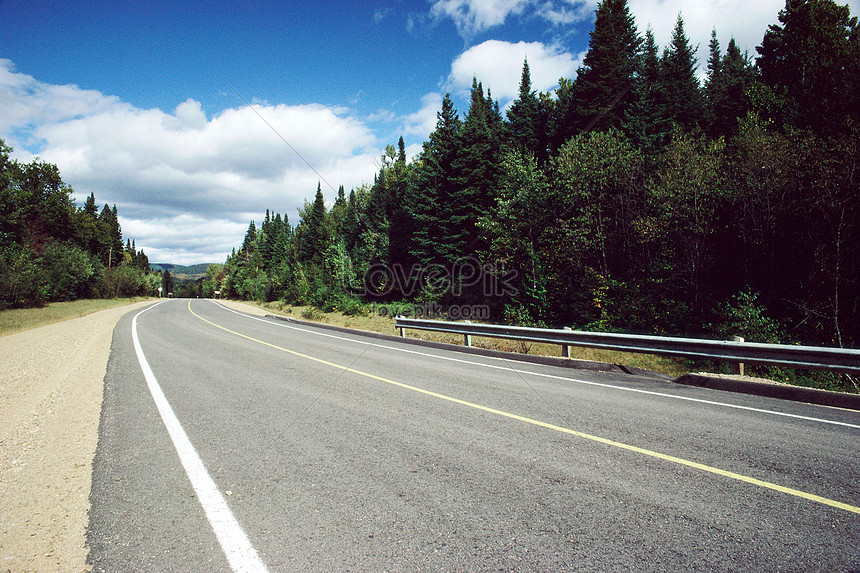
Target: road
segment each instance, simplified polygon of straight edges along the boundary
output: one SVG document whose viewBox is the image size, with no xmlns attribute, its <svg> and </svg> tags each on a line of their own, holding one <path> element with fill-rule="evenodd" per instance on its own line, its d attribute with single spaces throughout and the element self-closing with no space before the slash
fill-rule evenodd
<svg viewBox="0 0 860 573">
<path fill-rule="evenodd" d="M 241 314 L 209 300 L 170 300 L 124 316 L 115 329 L 94 468 L 88 541 L 95 571 L 826 571 L 860 571 L 860 413 L 678 385 L 653 378 L 552 367 L 384 341 Z"/>
</svg>

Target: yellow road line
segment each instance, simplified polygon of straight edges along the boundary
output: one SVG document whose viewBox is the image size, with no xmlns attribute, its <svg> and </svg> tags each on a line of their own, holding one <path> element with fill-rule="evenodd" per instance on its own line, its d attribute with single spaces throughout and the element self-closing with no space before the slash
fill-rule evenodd
<svg viewBox="0 0 860 573">
<path fill-rule="evenodd" d="M 481 411 L 614 447 L 634 452 L 642 455 L 675 463 L 713 474 L 776 491 L 854 513 L 860 515 L 860 507 L 855 506 L 799 490 L 677 457 L 593 435 L 474 403 L 420 388 L 334 363 L 260 340 L 232 330 L 203 318 L 191 309 L 191 300 L 187 303 L 189 312 L 204 322 L 227 332 L 246 339 L 302 358 L 408 390 Z"/>
</svg>

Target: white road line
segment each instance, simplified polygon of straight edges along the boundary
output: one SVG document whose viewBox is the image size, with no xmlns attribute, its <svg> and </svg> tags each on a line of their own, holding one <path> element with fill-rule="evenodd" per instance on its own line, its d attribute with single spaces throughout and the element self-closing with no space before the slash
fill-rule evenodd
<svg viewBox="0 0 860 573">
<path fill-rule="evenodd" d="M 837 421 L 758 408 L 670 394 L 579 379 L 513 368 L 508 365 L 502 366 L 431 354 L 404 348 L 399 348 L 365 341 L 361 341 L 292 325 L 275 322 L 236 311 L 222 304 L 215 302 L 221 308 L 244 317 L 281 327 L 358 344 L 363 344 L 383 349 L 487 368 L 501 370 L 521 374 L 629 392 L 644 394 L 685 401 L 773 415 L 840 426 L 860 429 L 860 425 Z M 506 363 L 514 362 L 514 359 L 495 357 L 484 357 L 493 360 L 500 360 Z"/>
<path fill-rule="evenodd" d="M 162 303 L 157 303 L 136 314 L 132 321 L 132 337 L 135 351 L 151 394 L 166 427 L 188 477 L 233 571 L 237 573 L 266 573 L 267 569 L 231 511 L 222 495 L 215 484 L 172 409 L 146 359 L 140 344 L 137 333 L 137 320 L 139 316 Z"/>
</svg>

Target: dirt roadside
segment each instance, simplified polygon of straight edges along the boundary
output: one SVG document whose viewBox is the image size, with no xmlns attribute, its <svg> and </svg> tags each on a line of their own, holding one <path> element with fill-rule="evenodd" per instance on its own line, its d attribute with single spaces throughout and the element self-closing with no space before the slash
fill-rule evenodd
<svg viewBox="0 0 860 573">
<path fill-rule="evenodd" d="M 123 315 L 151 303 L 147 301 L 97 312 L 83 317 L 45 326 L 0 338 L 0 572 L 81 572 L 87 570 L 85 538 L 93 460 L 97 444 L 104 380 L 114 327 Z"/>
</svg>

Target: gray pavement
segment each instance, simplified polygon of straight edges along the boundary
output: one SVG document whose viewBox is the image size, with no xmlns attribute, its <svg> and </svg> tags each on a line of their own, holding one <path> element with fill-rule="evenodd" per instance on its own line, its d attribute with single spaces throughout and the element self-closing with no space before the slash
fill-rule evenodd
<svg viewBox="0 0 860 573">
<path fill-rule="evenodd" d="M 618 372 L 584 371 L 420 347 L 237 314 L 206 300 L 172 300 L 152 308 L 138 317 L 139 342 L 166 398 L 248 539 L 270 571 L 738 571 L 860 571 L 859 412 L 694 387 Z M 131 344 L 131 313 L 117 325 L 107 374 L 99 444 L 94 467 L 89 533 L 90 557 L 96 571 L 230 571 L 229 565 L 154 404 Z"/>
</svg>

